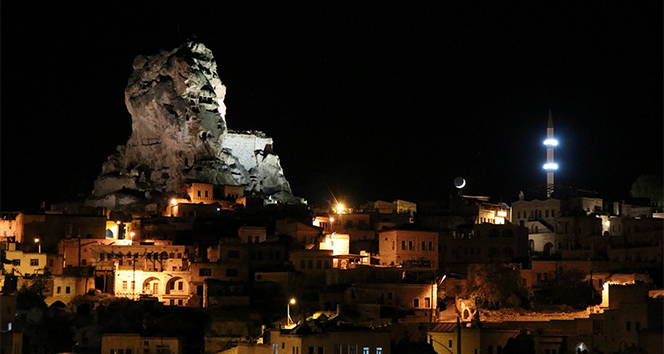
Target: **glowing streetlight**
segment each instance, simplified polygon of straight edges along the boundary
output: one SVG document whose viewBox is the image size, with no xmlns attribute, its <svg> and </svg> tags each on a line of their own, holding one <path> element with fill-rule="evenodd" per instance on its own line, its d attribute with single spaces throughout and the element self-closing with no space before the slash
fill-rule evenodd
<svg viewBox="0 0 664 354">
<path fill-rule="evenodd" d="M 547 146 L 556 146 L 558 145 L 558 141 L 556 139 L 550 138 L 548 139 L 547 139 L 542 143 Z"/>
<path fill-rule="evenodd" d="M 340 203 L 336 205 L 336 210 L 338 215 L 339 214 L 343 213 L 343 212 L 345 208 L 343 204 Z"/>
<path fill-rule="evenodd" d="M 543 165 L 543 168 L 546 170 L 553 171 L 558 169 L 558 164 L 554 163 L 547 163 Z"/>
<path fill-rule="evenodd" d="M 287 315 L 288 325 L 290 325 L 293 323 L 292 319 L 290 315 L 290 305 L 295 305 L 296 303 L 296 299 L 292 297 L 288 303 L 287 308 Z"/>
<path fill-rule="evenodd" d="M 41 245 L 40 240 L 39 238 L 36 238 L 35 237 L 34 242 L 38 244 L 38 253 L 41 253 Z"/>
<path fill-rule="evenodd" d="M 177 201 L 175 198 L 173 198 L 170 200 L 170 204 L 174 206 L 177 205 L 178 202 Z"/>
</svg>

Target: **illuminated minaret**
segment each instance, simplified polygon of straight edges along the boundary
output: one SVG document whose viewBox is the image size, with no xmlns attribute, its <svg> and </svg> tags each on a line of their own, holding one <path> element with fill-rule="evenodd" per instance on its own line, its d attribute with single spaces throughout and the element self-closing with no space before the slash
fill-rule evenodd
<svg viewBox="0 0 664 354">
<path fill-rule="evenodd" d="M 547 198 L 550 198 L 554 190 L 554 171 L 559 167 L 554 161 L 554 147 L 558 145 L 557 141 L 554 137 L 554 131 L 552 119 L 552 114 L 550 110 L 549 113 L 547 128 L 547 137 L 543 144 L 547 147 L 547 163 L 543 167 L 547 172 L 547 179 L 546 190 Z"/>
</svg>

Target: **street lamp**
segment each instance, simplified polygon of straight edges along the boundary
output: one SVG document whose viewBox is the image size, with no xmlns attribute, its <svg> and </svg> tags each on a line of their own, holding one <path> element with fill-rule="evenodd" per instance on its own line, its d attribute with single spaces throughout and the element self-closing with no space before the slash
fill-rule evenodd
<svg viewBox="0 0 664 354">
<path fill-rule="evenodd" d="M 290 315 L 290 305 L 295 305 L 296 303 L 296 302 L 295 298 L 291 298 L 287 306 L 287 315 L 288 325 L 290 325 L 293 323 L 292 319 Z"/>
<path fill-rule="evenodd" d="M 34 242 L 38 244 L 38 253 L 41 253 L 41 245 L 40 240 L 39 238 L 36 238 L 35 237 Z"/>
</svg>

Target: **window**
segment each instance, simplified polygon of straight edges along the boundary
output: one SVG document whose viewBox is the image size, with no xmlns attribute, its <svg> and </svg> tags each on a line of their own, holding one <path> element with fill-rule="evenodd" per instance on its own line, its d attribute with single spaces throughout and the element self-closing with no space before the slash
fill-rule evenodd
<svg viewBox="0 0 664 354">
<path fill-rule="evenodd" d="M 630 321 L 626 321 L 626 331 L 631 331 L 631 323 Z"/>
<path fill-rule="evenodd" d="M 82 266 L 86 266 L 87 264 L 87 260 L 85 259 L 81 259 L 81 264 Z"/>
<path fill-rule="evenodd" d="M 383 353 L 382 348 L 383 347 L 377 347 L 376 350 L 376 354 L 381 354 Z"/>
<path fill-rule="evenodd" d="M 178 300 L 178 305 L 181 306 L 183 305 L 183 300 L 181 299 Z"/>
<path fill-rule="evenodd" d="M 488 346 L 487 350 L 487 354 L 493 354 L 493 346 Z"/>
<path fill-rule="evenodd" d="M 406 241 L 402 241 L 402 250 L 406 250 Z"/>
<path fill-rule="evenodd" d="M 422 241 L 421 248 L 422 251 L 426 251 L 427 250 L 425 241 Z"/>
<path fill-rule="evenodd" d="M 127 283 L 127 281 L 123 281 L 122 284 L 122 290 L 127 290 L 128 281 Z"/>
<path fill-rule="evenodd" d="M 429 251 L 433 251 L 433 243 L 431 240 L 428 244 L 428 249 Z"/>
<path fill-rule="evenodd" d="M 350 344 L 352 345 L 349 345 L 349 354 L 358 354 L 358 345 L 354 344 Z"/>
<path fill-rule="evenodd" d="M 640 323 L 641 322 L 637 321 L 635 323 L 635 330 L 638 331 L 640 330 Z"/>
<path fill-rule="evenodd" d="M 321 260 L 317 260 L 316 267 L 317 269 L 321 269 L 322 267 L 322 262 Z"/>
<path fill-rule="evenodd" d="M 172 307 L 173 306 L 175 305 L 175 300 L 173 299 L 171 299 L 169 303 Z"/>
<path fill-rule="evenodd" d="M 65 289 L 65 291 L 68 295 L 71 291 L 71 289 L 68 285 Z"/>
<path fill-rule="evenodd" d="M 22 265 L 21 264 L 21 260 L 19 259 L 14 259 L 13 261 L 13 265 L 18 266 Z"/>
<path fill-rule="evenodd" d="M 370 348 L 368 347 L 363 347 L 363 349 L 362 354 L 370 354 L 370 351 L 369 353 Z"/>
<path fill-rule="evenodd" d="M 260 237 L 259 236 L 255 236 L 255 241 L 253 242 L 257 243 L 260 243 Z"/>
<path fill-rule="evenodd" d="M 39 266 L 39 259 L 30 259 L 30 266 Z"/>
<path fill-rule="evenodd" d="M 197 192 L 197 196 L 200 197 L 201 197 L 201 192 L 199 189 Z"/>
<path fill-rule="evenodd" d="M 424 307 L 429 308 L 431 307 L 431 302 L 429 297 L 425 297 L 424 302 Z"/>
<path fill-rule="evenodd" d="M 211 276 L 211 269 L 207 268 L 203 268 L 199 269 L 199 276 Z"/>
<path fill-rule="evenodd" d="M 226 276 L 229 277 L 237 277 L 239 273 L 238 269 L 227 269 L 226 272 Z"/>
<path fill-rule="evenodd" d="M 395 250 L 395 241 L 392 241 L 392 250 Z"/>
<path fill-rule="evenodd" d="M 413 241 L 409 241 L 408 244 L 409 250 L 413 250 Z"/>
<path fill-rule="evenodd" d="M 417 298 L 413 300 L 413 303 L 415 308 L 419 308 L 419 298 L 418 300 Z"/>
<path fill-rule="evenodd" d="M 183 283 L 185 282 L 181 281 L 178 281 L 178 290 L 181 291 L 183 290 Z"/>
<path fill-rule="evenodd" d="M 61 293 L 61 288 L 59 285 L 57 288 L 57 292 L 56 290 L 57 294 L 59 294 Z"/>
<path fill-rule="evenodd" d="M 309 269 L 313 269 L 313 259 L 312 261 L 311 259 L 307 261 L 307 266 Z"/>
<path fill-rule="evenodd" d="M 308 347 L 308 353 L 311 354 L 315 354 L 315 347 Z"/>
<path fill-rule="evenodd" d="M 182 253 L 177 253 L 177 257 L 178 259 L 182 258 Z"/>
<path fill-rule="evenodd" d="M 502 354 L 502 346 L 498 345 L 497 348 L 497 354 Z"/>
<path fill-rule="evenodd" d="M 206 198 L 210 195 L 208 195 L 208 191 L 205 191 L 205 196 Z"/>
<path fill-rule="evenodd" d="M 453 344 L 453 340 L 448 340 L 448 347 L 451 348 L 452 348 Z"/>
<path fill-rule="evenodd" d="M 318 349 L 317 354 L 324 354 L 324 348 L 322 347 L 318 347 Z"/>
<path fill-rule="evenodd" d="M 300 260 L 300 269 L 305 269 L 305 260 Z"/>
</svg>

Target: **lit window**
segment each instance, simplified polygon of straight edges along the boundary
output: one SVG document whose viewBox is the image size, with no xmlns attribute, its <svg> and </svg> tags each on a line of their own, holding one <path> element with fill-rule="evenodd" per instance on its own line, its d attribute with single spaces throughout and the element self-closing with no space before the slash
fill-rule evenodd
<svg viewBox="0 0 664 354">
<path fill-rule="evenodd" d="M 382 347 L 377 347 L 376 350 L 376 354 L 380 354 L 384 353 L 382 351 Z"/>
<path fill-rule="evenodd" d="M 363 347 L 363 349 L 362 354 L 369 354 L 370 352 L 369 353 L 370 348 L 368 347 Z"/>
<path fill-rule="evenodd" d="M 127 283 L 128 285 L 127 281 L 123 281 L 122 284 L 122 290 L 127 290 Z"/>
</svg>

